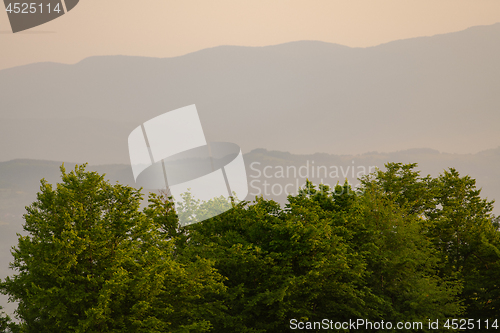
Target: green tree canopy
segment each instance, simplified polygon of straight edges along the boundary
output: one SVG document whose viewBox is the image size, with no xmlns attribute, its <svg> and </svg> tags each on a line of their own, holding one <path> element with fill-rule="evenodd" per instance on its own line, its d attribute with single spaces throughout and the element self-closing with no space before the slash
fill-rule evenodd
<svg viewBox="0 0 500 333">
<path fill-rule="evenodd" d="M 79 166 L 69 173 L 62 168 L 62 182 L 54 188 L 43 180 L 36 201 L 26 209 L 24 234 L 13 251 L 15 275 L 0 282 L 0 290 L 19 303 L 17 315 L 21 321 L 19 327 L 0 315 L 0 327 L 4 330 L 27 332 L 279 332 L 290 332 L 290 319 L 302 321 L 346 321 L 361 318 L 373 321 L 422 321 L 453 318 L 495 319 L 499 312 L 500 236 L 498 219 L 491 214 L 493 202 L 483 199 L 472 178 L 462 177 L 452 168 L 438 177 L 421 177 L 414 164 L 389 163 L 386 167 L 363 179 L 361 188 L 355 192 L 347 182 L 332 189 L 325 185 L 314 186 L 310 181 L 282 207 L 274 201 L 261 198 L 238 204 L 220 199 L 202 203 L 186 192 L 184 204 L 176 206 L 165 194 L 150 194 L 146 208 L 141 209 L 142 196 L 140 190 L 106 181 L 103 176 Z M 225 211 L 200 223 L 180 225 L 178 213 L 186 220 Z"/>
<path fill-rule="evenodd" d="M 496 319 L 500 310 L 500 286 L 499 282 L 500 270 L 500 232 L 498 219 L 491 214 L 494 202 L 481 197 L 481 189 L 476 188 L 476 181 L 469 176 L 461 176 L 456 169 L 450 168 L 434 179 L 430 176 L 421 177 L 414 164 L 388 163 L 384 172 L 380 170 L 363 180 L 364 190 L 376 189 L 400 207 L 405 208 L 409 213 L 421 218 L 422 232 L 433 244 L 439 263 L 439 273 L 442 278 L 449 281 L 457 280 L 464 284 L 460 296 L 466 307 L 465 315 L 469 318 L 484 319 Z"/>
<path fill-rule="evenodd" d="M 11 267 L 18 272 L 14 277 L 6 279 L 1 286 L 3 292 L 9 295 L 11 300 L 19 302 L 17 314 L 22 321 L 26 332 L 182 332 L 203 332 L 211 327 L 210 323 L 200 317 L 196 311 L 189 312 L 181 300 L 202 298 L 198 293 L 204 290 L 218 292 L 223 289 L 219 275 L 215 273 L 207 260 L 196 261 L 190 266 L 185 266 L 172 259 L 174 243 L 164 237 L 154 219 L 149 218 L 139 210 L 142 198 L 140 191 L 127 186 L 107 183 L 103 176 L 93 172 L 86 172 L 84 166 L 78 166 L 68 174 L 62 166 L 62 182 L 54 188 L 43 180 L 36 201 L 26 209 L 24 229 L 28 235 L 19 237 L 19 244 L 13 251 L 14 261 Z"/>
</svg>

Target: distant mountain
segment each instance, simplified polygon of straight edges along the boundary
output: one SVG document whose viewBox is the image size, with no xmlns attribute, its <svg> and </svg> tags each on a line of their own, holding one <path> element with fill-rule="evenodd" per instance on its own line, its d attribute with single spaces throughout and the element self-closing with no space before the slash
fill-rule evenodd
<svg viewBox="0 0 500 333">
<path fill-rule="evenodd" d="M 462 176 L 469 175 L 477 181 L 478 188 L 482 188 L 481 196 L 490 200 L 497 200 L 495 207 L 495 213 L 500 216 L 500 145 L 499 147 L 474 154 L 454 154 L 444 153 L 431 149 L 413 149 L 389 153 L 380 153 L 374 152 L 357 155 L 341 155 L 321 154 L 297 155 L 284 152 L 270 151 L 263 149 L 254 150 L 244 156 L 247 167 L 248 180 L 255 183 L 250 188 L 251 195 L 247 198 L 252 198 L 257 194 L 262 194 L 268 198 L 272 198 L 282 203 L 286 202 L 286 193 L 276 194 L 288 185 L 288 190 L 296 190 L 295 185 L 303 186 L 307 178 L 316 184 L 322 183 L 331 185 L 342 184 L 347 178 L 354 186 L 360 183 L 357 179 L 366 174 L 375 170 L 375 167 L 382 169 L 387 162 L 418 163 L 418 168 L 423 176 L 429 174 L 435 178 L 449 168 L 455 168 Z M 263 187 L 264 181 L 269 182 L 267 196 Z M 271 187 L 275 184 L 276 187 L 274 193 Z M 285 169 L 282 177 L 281 169 Z"/>
<path fill-rule="evenodd" d="M 337 155 L 321 153 L 302 155 L 264 149 L 256 149 L 244 155 L 249 186 L 249 194 L 245 200 L 250 200 L 259 195 L 285 203 L 287 193 L 293 193 L 309 179 L 314 183 L 334 185 L 338 182 L 342 183 L 347 179 L 354 186 L 359 183 L 357 179 L 379 168 L 384 170 L 384 165 L 388 162 L 417 163 L 421 174 L 436 177 L 446 169 L 454 167 L 463 175 L 468 175 L 477 180 L 478 187 L 482 189 L 482 196 L 491 199 L 500 198 L 500 147 L 473 154 L 455 154 L 441 153 L 432 149 L 413 149 L 389 153 L 378 153 L 374 152 L 357 155 Z M 19 225 L 26 206 L 36 199 L 35 193 L 39 191 L 40 181 L 43 177 L 50 185 L 60 182 L 60 168 L 63 162 L 21 159 L 0 163 L 0 225 Z M 87 169 L 106 175 L 107 180 L 136 187 L 130 165 L 122 164 L 110 165 L 88 166 Z M 64 166 L 67 172 L 74 168 L 75 164 L 65 162 Z M 263 182 L 267 182 L 267 193 Z M 500 214 L 500 205 L 496 210 Z"/>
<path fill-rule="evenodd" d="M 304 154 L 315 152 L 339 154 L 356 154 L 371 151 L 392 151 L 424 147 L 453 152 L 475 152 L 500 145 L 500 61 L 500 23 L 490 26 L 475 27 L 455 33 L 397 41 L 369 48 L 354 48 L 314 41 L 303 41 L 265 47 L 247 47 L 223 46 L 204 50 L 179 57 L 165 59 L 120 56 L 92 57 L 73 65 L 39 63 L 0 71 L 0 160 L 27 158 L 103 164 L 128 162 L 127 137 L 131 130 L 143 122 L 159 114 L 190 104 L 197 104 L 208 141 L 235 141 L 247 152 L 258 147 Z"/>
</svg>

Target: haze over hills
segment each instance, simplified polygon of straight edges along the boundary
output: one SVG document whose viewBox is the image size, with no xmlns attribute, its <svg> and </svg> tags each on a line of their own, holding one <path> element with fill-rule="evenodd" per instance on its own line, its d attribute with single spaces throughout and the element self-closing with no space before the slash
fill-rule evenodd
<svg viewBox="0 0 500 333">
<path fill-rule="evenodd" d="M 500 145 L 499 147 L 474 154 L 449 154 L 430 149 L 413 149 L 389 153 L 368 153 L 357 155 L 336 155 L 320 153 L 301 155 L 263 149 L 256 149 L 244 155 L 249 187 L 249 194 L 245 200 L 250 200 L 261 195 L 282 203 L 286 202 L 286 192 L 278 194 L 279 190 L 271 191 L 272 184 L 280 184 L 282 189 L 287 184 L 303 186 L 307 178 L 316 184 L 320 183 L 334 185 L 338 182 L 342 184 L 347 179 L 354 186 L 359 183 L 357 179 L 373 171 L 377 168 L 384 169 L 387 162 L 418 163 L 418 169 L 424 177 L 427 173 L 435 177 L 449 168 L 455 168 L 463 176 L 468 175 L 477 180 L 477 186 L 482 189 L 482 197 L 491 200 L 500 197 Z M 60 182 L 60 161 L 35 160 L 31 159 L 19 159 L 0 163 L 0 225 L 20 224 L 25 205 L 30 204 L 36 198 L 35 194 L 39 191 L 40 181 L 43 177 L 50 185 Z M 109 165 L 88 166 L 86 170 L 97 171 L 110 181 L 136 187 L 130 164 L 107 164 Z M 66 172 L 70 172 L 74 168 L 75 164 L 65 163 Z M 268 195 L 262 185 L 265 180 L 270 184 Z M 292 193 L 297 189 L 291 186 L 287 190 Z M 496 212 L 500 214 L 499 205 Z"/>
<path fill-rule="evenodd" d="M 265 47 L 246 47 L 224 46 L 204 50 L 179 57 L 165 59 L 120 56 L 92 57 L 73 65 L 39 63 L 0 71 L 0 161 L 22 158 L 42 159 L 97 164 L 128 163 L 127 135 L 137 126 L 150 118 L 186 105 L 196 103 L 208 141 L 229 141 L 239 144 L 245 152 L 258 148 L 304 154 L 320 152 L 336 154 L 357 154 L 373 151 L 385 152 L 426 147 L 452 153 L 470 153 L 497 147 L 500 143 L 500 61 L 500 24 L 470 28 L 462 32 L 397 41 L 369 48 L 353 48 L 320 42 L 304 41 Z"/>
</svg>

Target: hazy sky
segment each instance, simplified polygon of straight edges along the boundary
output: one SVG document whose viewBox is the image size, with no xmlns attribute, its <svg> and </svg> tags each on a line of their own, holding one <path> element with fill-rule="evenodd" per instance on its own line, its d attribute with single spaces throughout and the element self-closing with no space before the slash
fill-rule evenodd
<svg viewBox="0 0 500 333">
<path fill-rule="evenodd" d="M 500 23 L 500 1 L 494 0 L 289 0 L 81 0 L 79 5 L 69 13 L 51 22 L 24 32 L 12 35 L 5 10 L 0 11 L 0 69 L 34 62 L 47 61 L 74 63 L 88 56 L 120 54 L 159 57 L 171 57 L 218 45 L 264 46 L 299 40 L 318 40 L 356 47 L 367 47 L 399 39 L 432 35 L 462 30 L 472 26 Z"/>
</svg>

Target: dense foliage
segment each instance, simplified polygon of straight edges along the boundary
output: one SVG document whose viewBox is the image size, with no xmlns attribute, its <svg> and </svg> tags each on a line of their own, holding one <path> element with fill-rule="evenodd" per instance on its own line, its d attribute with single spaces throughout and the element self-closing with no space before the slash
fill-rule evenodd
<svg viewBox="0 0 500 333">
<path fill-rule="evenodd" d="M 80 167 L 68 173 L 62 167 L 62 182 L 55 188 L 43 181 L 36 201 L 28 207 L 25 216 L 25 236 L 19 236 L 18 246 L 13 250 L 15 275 L 0 284 L 1 291 L 19 304 L 17 314 L 21 322 L 16 326 L 5 316 L 0 322 L 3 331 L 48 332 L 290 332 L 290 319 L 301 321 L 347 321 L 361 318 L 374 321 L 409 322 L 451 318 L 498 319 L 500 311 L 500 234 L 498 220 L 491 213 L 494 203 L 482 198 L 474 180 L 451 169 L 436 178 L 419 176 L 415 164 L 391 164 L 364 178 L 360 191 L 354 191 L 347 183 L 332 189 L 307 183 L 297 196 L 289 196 L 286 207 L 262 198 L 234 205 L 231 210 L 203 222 L 181 227 L 176 214 L 196 214 L 191 200 L 184 211 L 175 212 L 171 201 L 163 195 L 151 194 L 146 208 L 141 209 L 141 192 L 130 187 L 108 183 L 103 176 Z M 220 208 L 221 202 L 203 203 L 203 210 Z"/>
</svg>

